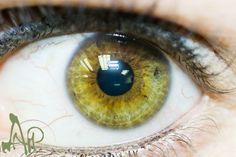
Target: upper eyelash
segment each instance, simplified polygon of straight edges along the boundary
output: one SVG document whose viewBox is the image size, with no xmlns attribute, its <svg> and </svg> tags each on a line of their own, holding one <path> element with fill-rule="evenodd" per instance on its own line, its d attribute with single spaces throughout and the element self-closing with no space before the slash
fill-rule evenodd
<svg viewBox="0 0 236 157">
<path fill-rule="evenodd" d="M 23 44 L 47 37 L 51 36 L 74 33 L 97 31 L 129 33 L 133 34 L 136 36 L 150 41 L 157 45 L 162 50 L 180 63 L 185 65 L 185 69 L 190 73 L 198 84 L 206 90 L 215 93 L 228 93 L 232 91 L 232 89 L 218 87 L 216 83 L 212 83 L 212 79 L 215 73 L 209 73 L 207 64 L 205 66 L 200 63 L 201 58 L 200 54 L 193 54 L 194 51 L 200 48 L 204 50 L 210 49 L 208 45 L 198 38 L 196 43 L 191 38 L 197 38 L 197 35 L 173 24 L 162 21 L 146 16 L 142 16 L 130 13 L 115 12 L 108 10 L 91 10 L 70 8 L 37 7 L 33 8 L 29 8 L 5 10 L 1 12 L 3 19 L 2 21 L 9 21 L 1 28 L 2 32 L 0 35 L 0 58 L 12 50 Z M 32 15 L 28 18 L 22 19 L 21 16 L 22 10 L 27 12 L 28 9 Z M 190 47 L 185 43 L 189 41 L 199 44 L 197 48 Z"/>
</svg>

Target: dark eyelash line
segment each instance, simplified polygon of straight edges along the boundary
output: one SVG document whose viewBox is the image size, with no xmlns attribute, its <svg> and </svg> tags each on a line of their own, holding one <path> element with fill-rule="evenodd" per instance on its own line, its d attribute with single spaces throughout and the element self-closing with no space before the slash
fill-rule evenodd
<svg viewBox="0 0 236 157">
<path fill-rule="evenodd" d="M 185 43 L 192 40 L 192 38 L 197 38 L 197 35 L 173 24 L 146 16 L 141 16 L 136 14 L 120 12 L 116 12 L 109 10 L 96 10 L 81 8 L 80 9 L 71 7 L 62 8 L 50 7 L 42 7 L 27 8 L 4 10 L 0 13 L 2 17 L 1 21 L 8 24 L 2 25 L 0 37 L 0 58 L 7 54 L 12 50 L 16 49 L 21 45 L 34 41 L 48 37 L 75 33 L 90 32 L 118 32 L 132 34 L 140 38 L 145 42 L 145 40 L 152 42 L 160 49 L 179 62 L 179 63 L 184 65 L 185 70 L 189 72 L 199 85 L 208 91 L 216 93 L 229 93 L 231 89 L 225 89 L 216 86 L 211 79 L 215 74 L 215 72 L 208 72 L 208 65 L 202 65 L 200 61 L 204 59 L 200 54 L 195 54 L 192 52 L 205 46 L 205 50 L 207 47 L 199 38 L 197 42 L 199 42 L 198 47 L 190 47 Z M 31 16 L 24 16 L 27 12 L 31 14 Z"/>
</svg>

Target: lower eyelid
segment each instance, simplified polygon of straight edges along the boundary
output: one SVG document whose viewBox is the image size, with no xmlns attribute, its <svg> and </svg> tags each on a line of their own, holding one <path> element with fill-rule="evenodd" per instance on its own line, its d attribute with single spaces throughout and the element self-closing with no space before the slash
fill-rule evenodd
<svg viewBox="0 0 236 157">
<path fill-rule="evenodd" d="M 121 155 L 125 156 L 129 154 L 129 153 L 135 155 L 135 154 L 142 155 L 168 156 L 174 156 L 177 151 L 183 157 L 187 154 L 194 153 L 195 147 L 199 147 L 202 143 L 206 143 L 208 141 L 206 139 L 216 133 L 217 129 L 217 125 L 215 119 L 214 107 L 212 104 L 212 100 L 207 96 L 203 96 L 200 102 L 189 112 L 169 127 L 161 132 L 147 137 L 139 141 L 133 142 L 129 144 L 124 149 L 123 144 L 119 145 L 115 145 L 106 147 L 80 148 L 69 148 L 57 147 L 46 145 L 39 145 L 36 154 L 41 155 L 45 155 L 51 152 L 56 153 L 53 155 L 58 156 L 71 154 L 78 155 L 94 155 L 103 154 L 107 155 L 111 154 L 116 156 Z"/>
<path fill-rule="evenodd" d="M 203 96 L 201 101 L 189 112 L 181 118 L 176 122 L 170 126 L 171 131 L 157 142 L 159 144 L 155 145 L 158 146 L 159 153 L 163 153 L 162 150 L 166 151 L 168 157 L 176 155 L 176 151 L 178 156 L 185 157 L 190 156 L 194 156 L 197 150 L 201 149 L 205 144 L 209 144 L 210 140 L 214 135 L 218 133 L 218 122 L 216 117 L 219 116 L 217 110 L 216 104 L 213 104 L 213 100 L 207 96 Z M 162 151 L 159 151 L 161 147 Z M 158 154 L 161 156 L 164 154 Z M 168 154 L 170 153 L 171 155 Z"/>
</svg>

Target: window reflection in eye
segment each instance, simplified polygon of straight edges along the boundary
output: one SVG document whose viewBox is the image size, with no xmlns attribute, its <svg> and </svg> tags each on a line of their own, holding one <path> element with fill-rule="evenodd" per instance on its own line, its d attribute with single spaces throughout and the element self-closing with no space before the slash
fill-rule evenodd
<svg viewBox="0 0 236 157">
<path fill-rule="evenodd" d="M 2 65 L 0 81 L 1 87 L 0 91 L 1 95 L 0 99 L 6 112 L 18 113 L 23 120 L 32 119 L 39 120 L 47 124 L 50 128 L 45 129 L 45 139 L 42 148 L 50 151 L 50 147 L 54 149 L 58 148 L 57 154 L 68 153 L 68 147 L 79 147 L 73 151 L 79 153 L 79 150 L 84 149 L 91 155 L 96 155 L 104 153 L 122 154 L 126 155 L 131 151 L 146 150 L 150 146 L 157 146 L 159 140 L 174 133 L 175 128 L 171 125 L 203 99 L 202 90 L 208 90 L 212 92 L 228 92 L 228 88 L 219 83 L 221 80 L 209 77 L 218 72 L 204 61 L 209 57 L 214 60 L 218 58 L 209 54 L 212 50 L 200 40 L 195 40 L 195 35 L 191 36 L 172 24 L 167 23 L 146 17 L 142 22 L 137 15 L 126 13 L 112 13 L 108 10 L 88 10 L 78 11 L 78 8 L 41 8 L 33 8 L 33 11 L 37 16 L 34 20 L 22 19 L 23 23 L 10 29 L 4 29 L 2 37 L 1 55 L 7 55 L 13 49 L 17 51 L 14 55 L 10 56 Z M 129 90 L 115 95 L 110 94 L 118 89 L 109 86 L 107 92 L 102 89 L 105 83 L 99 83 L 98 75 L 106 65 L 103 68 L 98 56 L 110 55 L 109 62 L 118 60 L 128 64 L 133 73 L 133 85 Z M 97 47 L 103 40 L 95 37 L 97 32 L 115 34 L 121 36 L 119 40 L 112 38 L 113 43 L 103 42 L 103 51 Z M 69 80 L 73 83 L 68 83 L 68 67 L 75 58 L 79 60 L 72 65 L 73 77 L 77 78 L 84 77 L 89 78 L 91 82 L 82 81 L 78 79 Z M 169 140 L 177 141 L 177 138 L 188 143 L 188 138 L 176 135 L 171 136 Z M 127 124 L 132 123 L 127 127 L 108 127 L 122 124 L 118 119 L 122 117 Z M 149 44 L 156 55 L 150 57 L 149 50 L 142 48 Z M 105 77 L 102 72 L 101 77 L 107 78 L 106 83 L 113 80 L 120 76 L 109 78 L 109 74 Z M 140 125 L 134 126 L 131 120 L 133 115 Z M 89 39 L 94 39 L 93 43 L 89 43 L 85 48 L 83 44 Z M 110 67 L 117 68 L 116 62 L 111 62 Z M 136 44 L 128 42 L 125 38 L 132 39 Z M 18 11 L 12 10 L 16 20 Z M 68 92 L 68 86 L 73 89 L 73 94 Z M 150 115 L 144 121 L 142 115 L 146 117 L 145 113 Z M 121 39 L 126 43 L 125 47 L 120 43 Z M 17 48 L 25 43 L 29 44 L 22 48 Z M 72 100 L 75 94 L 77 100 Z M 122 107 L 116 108 L 117 105 L 123 105 Z M 158 153 L 157 147 L 153 152 Z M 118 113 L 123 116 L 112 115 Z M 159 109 L 152 109 L 156 106 L 157 105 Z M 136 93 L 135 98 L 131 96 Z M 133 61 L 138 58 L 138 62 Z M 159 75 L 157 79 L 155 73 Z M 89 73 L 84 71 L 88 69 Z M 66 36 L 63 34 L 71 34 Z M 220 65 L 224 65 L 223 61 Z M 161 91 L 161 94 L 156 93 Z"/>
</svg>

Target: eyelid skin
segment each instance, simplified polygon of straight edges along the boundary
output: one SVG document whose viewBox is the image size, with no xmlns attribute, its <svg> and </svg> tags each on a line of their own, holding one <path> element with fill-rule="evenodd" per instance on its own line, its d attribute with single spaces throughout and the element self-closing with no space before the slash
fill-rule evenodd
<svg viewBox="0 0 236 157">
<path fill-rule="evenodd" d="M 233 0 L 227 0 L 223 1 L 219 0 L 207 0 L 209 1 L 202 0 L 194 1 L 196 0 L 191 0 L 187 3 L 183 0 L 149 0 L 145 1 L 141 0 L 110 0 L 106 1 L 102 0 L 53 0 L 49 1 L 45 0 L 11 0 L 7 1 L 1 0 L 0 3 L 0 9 L 10 8 L 18 6 L 52 5 L 77 5 L 89 7 L 104 8 L 112 8 L 146 14 L 154 16 L 168 20 L 184 26 L 190 30 L 192 30 L 200 34 L 206 34 L 204 33 L 212 34 L 216 34 L 214 30 L 223 31 L 226 27 L 233 29 L 232 25 L 236 18 L 233 13 L 235 8 L 236 2 Z M 218 22 L 225 22 L 219 26 Z M 215 17 L 225 16 L 223 18 L 215 18 Z M 210 23 L 212 27 L 208 27 Z M 228 19 L 229 16 L 232 19 Z M 204 11 L 207 10 L 207 12 Z"/>
<path fill-rule="evenodd" d="M 52 155 L 55 157 L 67 156 L 71 156 L 100 157 L 134 157 L 141 156 L 150 157 L 154 156 L 161 157 L 171 157 L 176 156 L 176 152 L 180 157 L 189 157 L 192 152 L 196 151 L 195 149 L 206 144 L 213 138 L 209 134 L 216 134 L 218 125 L 215 122 L 215 117 L 220 115 L 219 108 L 214 105 L 212 101 L 209 97 L 203 97 L 199 102 L 197 106 L 195 107 L 189 112 L 168 128 L 160 132 L 132 142 L 128 143 L 115 145 L 111 146 L 97 147 L 60 147 L 45 145 L 37 145 L 37 151 L 29 156 L 36 157 L 42 157 Z M 22 147 L 17 147 L 17 151 L 21 152 Z M 201 136 L 201 138 L 198 137 Z"/>
</svg>

